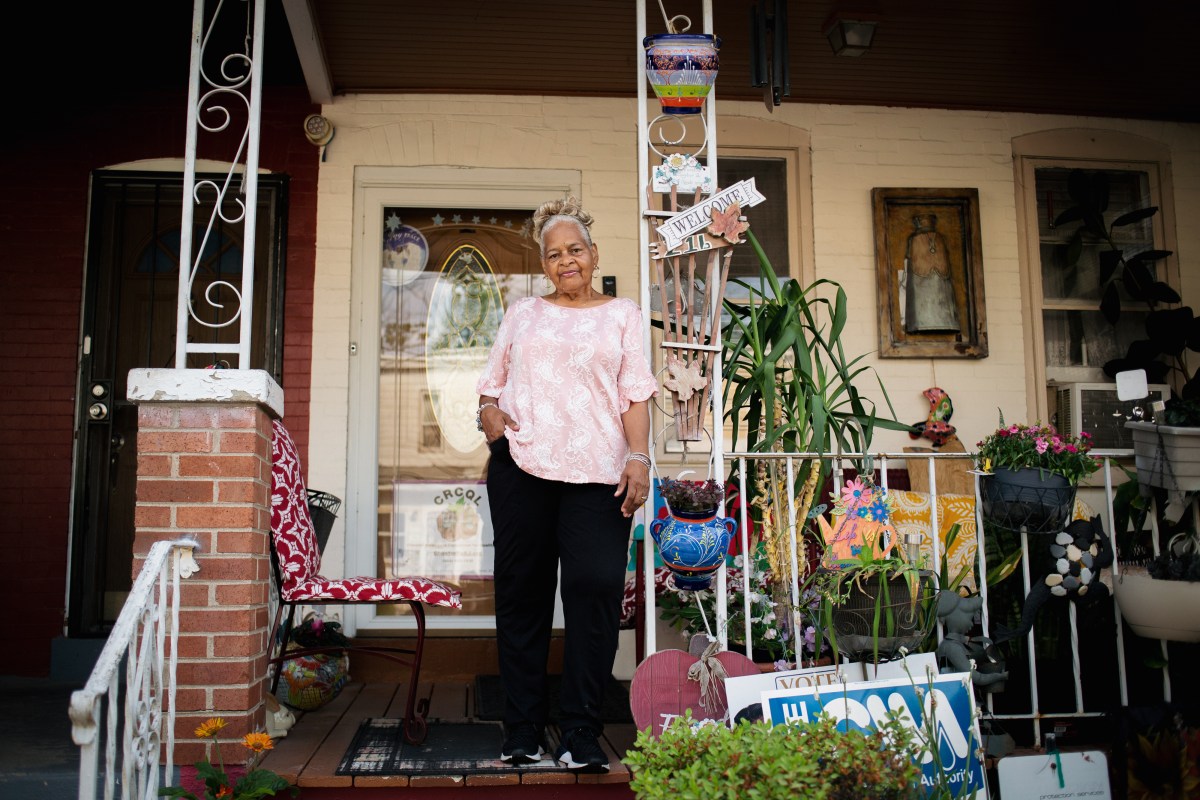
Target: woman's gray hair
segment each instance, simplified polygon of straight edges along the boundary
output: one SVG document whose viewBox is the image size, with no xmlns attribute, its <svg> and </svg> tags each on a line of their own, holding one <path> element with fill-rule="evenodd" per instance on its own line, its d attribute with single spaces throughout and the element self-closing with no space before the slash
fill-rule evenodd
<svg viewBox="0 0 1200 800">
<path fill-rule="evenodd" d="M 544 232 L 563 221 L 574 224 L 580 231 L 589 247 L 593 244 L 590 234 L 590 227 L 594 221 L 593 216 L 584 210 L 579 200 L 572 195 L 562 199 L 551 200 L 541 205 L 526 224 L 526 234 L 530 236 L 538 243 L 541 255 L 545 256 L 545 247 L 543 239 Z"/>
</svg>

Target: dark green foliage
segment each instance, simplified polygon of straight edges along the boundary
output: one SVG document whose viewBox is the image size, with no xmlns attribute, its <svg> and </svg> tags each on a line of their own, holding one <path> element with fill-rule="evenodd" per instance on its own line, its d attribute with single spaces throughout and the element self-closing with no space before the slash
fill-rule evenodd
<svg viewBox="0 0 1200 800">
<path fill-rule="evenodd" d="M 1099 254 L 1101 288 L 1100 311 L 1112 325 L 1119 321 L 1123 306 L 1119 286 L 1124 289 L 1129 298 L 1145 306 L 1148 311 L 1145 324 L 1146 338 L 1131 343 L 1124 357 L 1110 361 L 1103 368 L 1110 377 L 1124 370 L 1145 369 L 1150 383 L 1167 382 L 1175 372 L 1177 393 L 1185 399 L 1200 400 L 1200 371 L 1189 374 L 1184 358 L 1186 348 L 1200 353 L 1200 320 L 1189 306 L 1168 307 L 1181 303 L 1181 298 L 1171 286 L 1157 278 L 1155 263 L 1172 255 L 1172 251 L 1151 249 L 1126 257 L 1117 242 L 1116 229 L 1149 219 L 1157 213 L 1158 207 L 1136 209 L 1114 219 L 1110 225 L 1105 224 L 1103 213 L 1108 208 L 1109 188 L 1105 173 L 1073 170 L 1068 177 L 1068 191 L 1075 205 L 1061 213 L 1054 221 L 1056 226 L 1081 222 L 1067 246 L 1066 261 L 1070 277 L 1075 274 L 1085 238 L 1107 244 L 1110 250 Z"/>
<path fill-rule="evenodd" d="M 624 760 L 634 773 L 631 788 L 641 800 L 901 800 L 925 796 L 919 788 L 919 773 L 915 759 L 923 750 L 908 728 L 893 720 L 882 730 L 867 734 L 840 731 L 832 720 L 823 718 L 812 724 L 769 726 L 764 723 L 743 723 L 732 729 L 712 723 L 692 729 L 690 716 L 675 721 L 657 740 L 643 730 Z"/>
</svg>

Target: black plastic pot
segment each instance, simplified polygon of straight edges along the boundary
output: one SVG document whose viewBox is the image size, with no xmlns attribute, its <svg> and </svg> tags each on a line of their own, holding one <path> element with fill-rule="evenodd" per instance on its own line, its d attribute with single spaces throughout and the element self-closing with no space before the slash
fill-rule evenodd
<svg viewBox="0 0 1200 800">
<path fill-rule="evenodd" d="M 314 528 L 319 550 L 322 556 L 341 504 L 341 499 L 327 492 L 308 489 L 308 505 Z"/>
<path fill-rule="evenodd" d="M 850 587 L 849 595 L 844 602 L 831 608 L 832 633 L 840 654 L 859 661 L 882 662 L 896 659 L 902 655 L 901 650 L 916 652 L 931 630 L 937 616 L 931 611 L 927 612 L 921 599 L 930 587 L 932 575 L 922 570 L 917 585 L 917 597 L 914 603 L 907 575 L 901 574 L 890 575 L 885 579 L 880 575 L 865 577 Z M 841 585 L 854 580 L 854 570 L 847 570 Z"/>
<path fill-rule="evenodd" d="M 1007 530 L 1018 532 L 1023 528 L 1029 533 L 1055 533 L 1063 530 L 1070 519 L 1074 506 L 1076 487 L 1063 476 L 1036 469 L 1018 469 L 996 468 L 994 474 L 983 478 L 981 489 L 982 509 L 985 520 Z"/>
</svg>

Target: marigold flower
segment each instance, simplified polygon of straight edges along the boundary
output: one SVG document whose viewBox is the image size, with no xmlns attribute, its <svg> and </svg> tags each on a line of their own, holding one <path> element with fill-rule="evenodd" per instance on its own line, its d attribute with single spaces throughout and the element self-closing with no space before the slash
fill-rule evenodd
<svg viewBox="0 0 1200 800">
<path fill-rule="evenodd" d="M 223 785 L 217 793 L 215 797 L 218 798 L 232 797 L 234 793 L 232 787 L 227 785 Z"/>
<path fill-rule="evenodd" d="M 243 739 L 243 745 L 257 754 L 267 750 L 273 749 L 273 741 L 267 733 L 263 732 L 252 732 L 246 734 Z"/>
<path fill-rule="evenodd" d="M 224 728 L 227 724 L 223 718 L 209 718 L 196 729 L 194 734 L 199 738 L 215 738 L 217 733 Z"/>
</svg>

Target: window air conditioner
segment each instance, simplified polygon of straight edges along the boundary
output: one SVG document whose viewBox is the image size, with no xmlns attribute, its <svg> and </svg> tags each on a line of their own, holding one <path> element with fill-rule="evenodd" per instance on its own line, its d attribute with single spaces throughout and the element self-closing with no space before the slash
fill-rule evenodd
<svg viewBox="0 0 1200 800">
<path fill-rule="evenodd" d="M 1140 407 L 1149 415 L 1151 403 L 1157 400 L 1165 400 L 1170 397 L 1170 386 L 1163 384 L 1152 384 L 1148 386 L 1149 396 L 1143 399 L 1124 401 L 1118 399 L 1115 383 L 1064 383 L 1051 386 L 1057 398 L 1056 428 L 1075 436 L 1084 430 L 1093 436 L 1093 447 L 1100 449 L 1129 449 L 1133 447 L 1131 434 L 1123 425 L 1130 418 L 1135 407 Z"/>
</svg>

